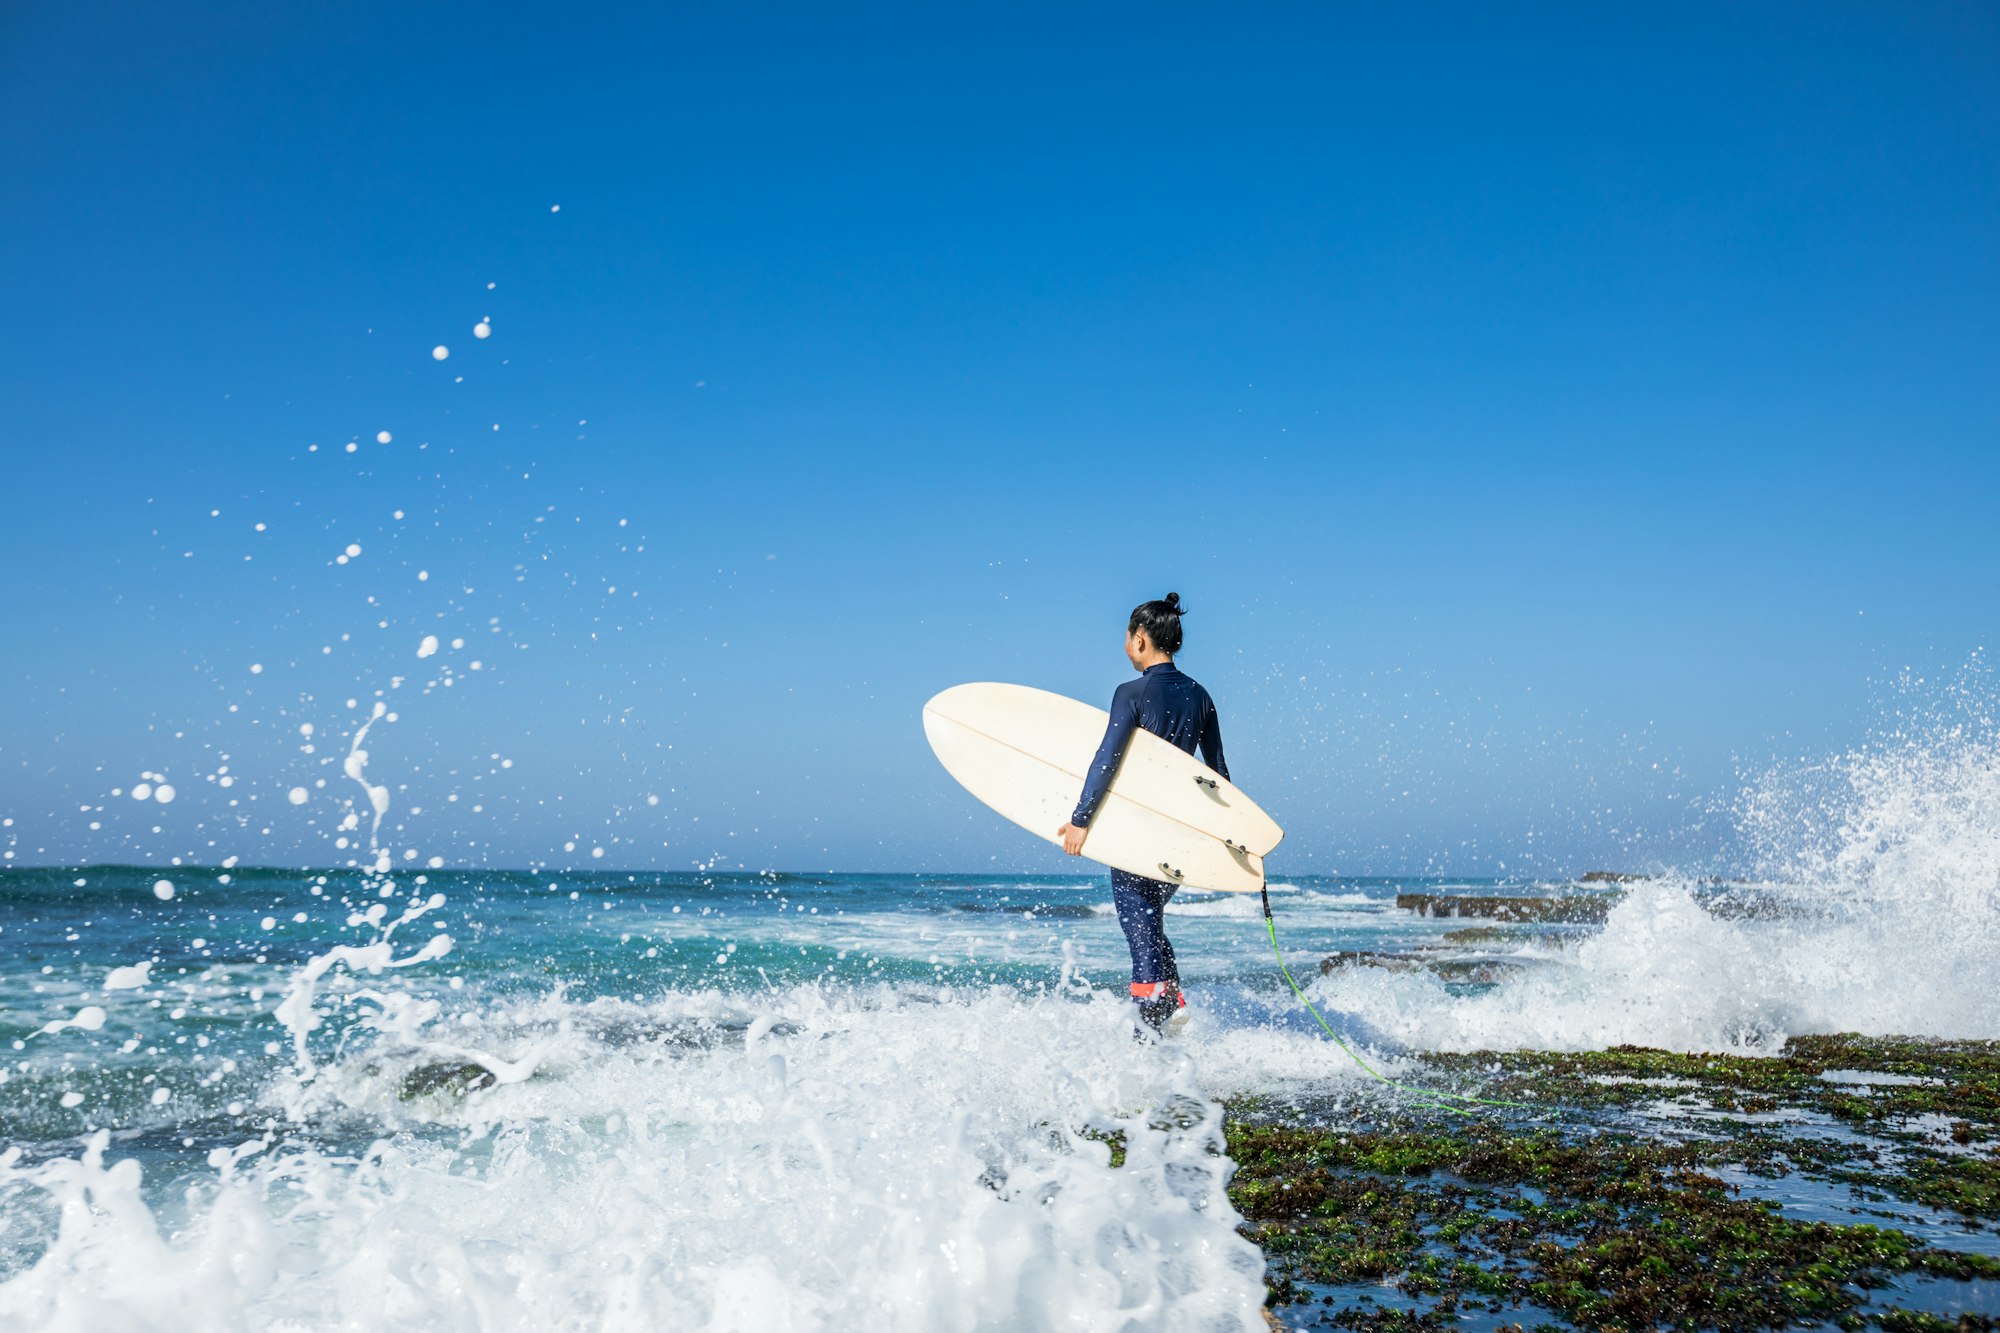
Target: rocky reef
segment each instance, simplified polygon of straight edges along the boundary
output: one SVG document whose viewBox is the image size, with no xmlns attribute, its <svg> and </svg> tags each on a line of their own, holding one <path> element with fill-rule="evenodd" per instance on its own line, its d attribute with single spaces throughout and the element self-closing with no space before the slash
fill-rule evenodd
<svg viewBox="0 0 2000 1333">
<path fill-rule="evenodd" d="M 1629 1047 L 1586 1053 L 1485 1052 L 1430 1057 L 1425 1086 L 1487 1100 L 1428 1106 L 1393 1092 L 1321 1102 L 1250 1099 L 1229 1108 L 1229 1149 L 1238 1166 L 1230 1194 L 1268 1260 L 1272 1322 L 1285 1328 L 1440 1329 L 1590 1328 L 1986 1330 L 2000 1323 L 2000 1054 L 2000 1044 L 1848 1036 L 1795 1037 L 1778 1057 L 1670 1053 Z"/>
</svg>

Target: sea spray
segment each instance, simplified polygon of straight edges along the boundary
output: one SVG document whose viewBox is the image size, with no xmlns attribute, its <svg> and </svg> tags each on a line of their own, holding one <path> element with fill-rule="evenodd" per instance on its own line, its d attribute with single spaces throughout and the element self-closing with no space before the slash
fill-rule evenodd
<svg viewBox="0 0 2000 1333">
<path fill-rule="evenodd" d="M 386 704 L 377 699 L 369 716 L 356 731 L 351 740 L 349 752 L 343 763 L 343 774 L 362 788 L 371 812 L 371 819 L 368 837 L 373 869 L 378 874 L 387 874 L 391 868 L 389 852 L 379 845 L 380 825 L 390 806 L 390 794 L 387 786 L 369 783 L 366 773 L 370 755 L 362 747 L 373 724 L 387 715 Z M 355 828 L 356 819 L 352 814 L 343 827 Z"/>
<path fill-rule="evenodd" d="M 308 1045 L 308 1036 L 322 1024 L 315 1003 L 318 983 L 336 965 L 373 975 L 386 969 L 412 966 L 448 954 L 452 943 L 449 935 L 435 935 L 417 950 L 403 957 L 395 958 L 389 935 L 398 927 L 435 904 L 427 902 L 417 904 L 383 929 L 382 937 L 373 943 L 360 946 L 338 945 L 315 957 L 291 976 L 284 998 L 273 1012 L 290 1035 L 300 1077 L 309 1079 L 317 1067 Z M 385 1009 L 396 1008 L 378 991 L 364 995 Z"/>
<path fill-rule="evenodd" d="M 1293 1014 L 1240 900 L 1186 895 L 1174 917 L 1197 1017 L 1177 1044 L 1137 1045 L 1120 987 L 1124 951 L 1098 881 L 441 873 L 451 904 L 421 874 L 399 881 L 369 844 L 345 872 L 175 872 L 176 896 L 156 899 L 146 873 L 111 874 L 98 906 L 57 878 L 9 922 L 35 1029 L 99 1005 L 105 1023 L 34 1035 L 7 1071 L 14 1151 L 0 1166 L 0 1325 L 730 1328 L 1258 1327 L 1259 1258 L 1235 1232 L 1213 1098 L 1244 1093 L 1364 1096 L 1350 1061 Z M 1991 726 L 1893 735 L 1813 770 L 1809 783 L 1774 773 L 1744 799 L 1748 915 L 1717 915 L 1707 876 L 1633 884 L 1595 936 L 1515 948 L 1522 974 L 1493 988 L 1447 984 L 1420 971 L 1338 968 L 1314 990 L 1332 1017 L 1405 1077 L 1397 1049 L 1647 1044 L 1765 1051 L 1786 1033 L 1844 1028 L 1993 1034 L 1995 766 Z M 1394 911 L 1396 885 L 1304 879 L 1277 899 L 1288 955 L 1305 964 L 1340 949 L 1438 938 L 1451 927 Z M 63 922 L 116 907 L 120 919 L 163 921 L 161 939 L 90 955 Z M 283 936 L 271 894 L 343 906 Z M 407 940 L 448 915 L 465 948 Z"/>
<path fill-rule="evenodd" d="M 753 1001 L 712 993 L 570 1008 L 554 998 L 537 1018 L 562 1034 L 547 1076 L 462 1096 L 406 1098 L 389 1070 L 375 1076 L 376 1112 L 403 1127 L 352 1159 L 300 1145 L 212 1158 L 213 1174 L 189 1186 L 170 1240 L 143 1198 L 137 1163 L 105 1165 L 101 1136 L 78 1159 L 7 1170 L 62 1205 L 62 1237 L 0 1290 L 0 1318 L 46 1327 L 316 1326 L 537 1328 L 948 1329 L 1074 1326 L 1135 1329 L 1261 1329 L 1262 1257 L 1235 1232 L 1217 1106 L 1203 1098 L 1189 1057 L 1133 1044 L 1128 1007 L 1114 996 L 1026 998 L 1007 987 L 972 993 L 783 987 Z M 702 1042 L 622 1041 L 607 1036 L 628 1025 L 706 1033 Z"/>
<path fill-rule="evenodd" d="M 1468 995 L 1428 975 L 1342 967 L 1316 985 L 1313 998 L 1364 1023 L 1374 1036 L 1421 1049 L 1539 1048 L 1586 1049 L 1627 1042 L 1672 1048 L 1774 1051 L 1789 1034 L 1842 1032 L 1988 1038 L 2000 1031 L 2000 744 L 1990 690 L 1975 669 L 1946 691 L 1942 702 L 1910 708 L 1871 742 L 1820 764 L 1778 766 L 1748 785 L 1735 806 L 1742 845 L 1742 881 L 1724 887 L 1671 875 L 1631 886 L 1598 933 L 1491 989 Z"/>
</svg>

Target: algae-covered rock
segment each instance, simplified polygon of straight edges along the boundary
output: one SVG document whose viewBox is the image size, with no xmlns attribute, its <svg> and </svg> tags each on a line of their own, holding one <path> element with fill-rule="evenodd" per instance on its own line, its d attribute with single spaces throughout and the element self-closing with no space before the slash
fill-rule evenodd
<svg viewBox="0 0 2000 1333">
<path fill-rule="evenodd" d="M 1270 1302 L 1283 1308 L 1309 1299 L 1323 1307 L 1316 1325 L 1372 1329 L 1547 1327 L 1598 1329 L 1983 1329 L 1987 1315 L 1961 1316 L 2000 1271 L 1980 1228 L 2000 1218 L 2000 1044 L 1841 1035 L 1797 1037 L 1779 1054 L 1681 1053 L 1628 1046 L 1593 1052 L 1484 1052 L 1428 1055 L 1407 1079 L 1514 1103 L 1424 1103 L 1385 1092 L 1376 1100 L 1234 1103 L 1227 1122 L 1234 1202 L 1270 1263 Z M 1779 1200 L 1840 1198 L 1853 1200 L 1848 1212 L 1800 1216 Z M 1796 1175 L 1804 1194 L 1778 1183 Z"/>
<path fill-rule="evenodd" d="M 1343 952 L 1327 957 L 1319 966 L 1323 975 L 1345 966 L 1357 966 L 1407 972 L 1418 971 L 1427 972 L 1443 980 L 1479 984 L 1494 984 L 1519 975 L 1528 969 L 1522 960 L 1514 958 L 1440 956 L 1420 951 L 1402 953 L 1360 950 Z"/>
<path fill-rule="evenodd" d="M 1491 895 L 1468 895 L 1445 893 L 1398 893 L 1396 907 L 1430 917 L 1462 917 L 1517 922 L 1602 923 L 1618 899 L 1617 895 L 1597 893 L 1538 896 Z"/>
<path fill-rule="evenodd" d="M 492 1086 L 497 1080 L 491 1071 L 474 1061 L 451 1061 L 422 1065 L 405 1075 L 399 1087 L 399 1096 L 406 1101 L 437 1095 L 460 1097 Z"/>
</svg>

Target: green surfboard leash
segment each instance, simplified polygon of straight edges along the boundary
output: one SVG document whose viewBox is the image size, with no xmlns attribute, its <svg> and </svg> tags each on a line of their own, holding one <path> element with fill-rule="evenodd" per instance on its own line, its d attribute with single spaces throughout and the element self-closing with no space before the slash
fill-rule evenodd
<svg viewBox="0 0 2000 1333">
<path fill-rule="evenodd" d="M 1307 997 L 1290 972 L 1278 943 L 1274 916 L 1266 887 L 1260 889 L 1264 916 L 1273 951 L 1282 974 L 1301 1005 L 1312 1015 L 1329 1038 L 1337 1045 L 1366 1073 L 1379 1082 L 1450 1113 L 1470 1116 L 1472 1112 L 1460 1103 L 1505 1107 L 1534 1108 L 1536 1103 L 1473 1096 L 1413 1087 L 1388 1078 L 1370 1065 L 1331 1026 Z"/>
</svg>

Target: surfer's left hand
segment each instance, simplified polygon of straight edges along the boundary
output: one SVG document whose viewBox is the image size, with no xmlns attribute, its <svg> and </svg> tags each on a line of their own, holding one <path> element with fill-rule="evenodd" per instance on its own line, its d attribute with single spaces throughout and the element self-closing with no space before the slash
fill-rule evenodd
<svg viewBox="0 0 2000 1333">
<path fill-rule="evenodd" d="M 1056 833 L 1067 855 L 1079 856 L 1088 830 L 1066 822 Z"/>
</svg>

